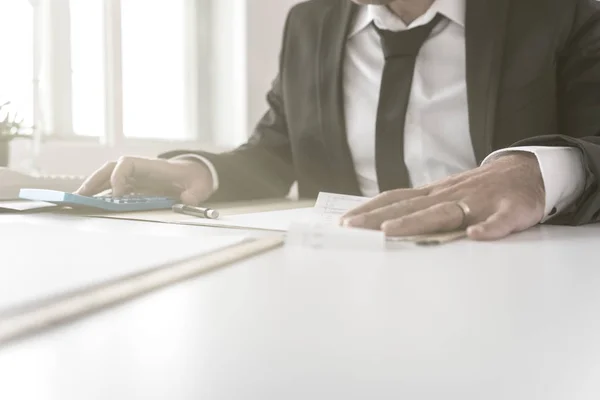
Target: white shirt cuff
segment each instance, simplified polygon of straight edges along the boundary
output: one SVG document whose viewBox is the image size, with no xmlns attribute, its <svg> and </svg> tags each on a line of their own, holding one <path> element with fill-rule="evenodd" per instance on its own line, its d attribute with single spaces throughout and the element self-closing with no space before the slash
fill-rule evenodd
<svg viewBox="0 0 600 400">
<path fill-rule="evenodd" d="M 535 155 L 539 164 L 545 189 L 545 210 L 544 217 L 541 222 L 545 222 L 552 217 L 560 213 L 572 205 L 582 194 L 585 188 L 586 180 L 586 169 L 584 164 L 583 155 L 579 149 L 570 147 L 532 146 L 524 146 L 504 149 L 496 151 L 489 155 L 481 164 L 484 164 L 506 153 L 523 151 L 531 153 Z"/>
<path fill-rule="evenodd" d="M 194 159 L 205 164 L 209 170 L 212 178 L 213 185 L 212 189 L 213 193 L 218 190 L 219 186 L 219 182 L 217 172 L 213 164 L 209 160 L 202 156 L 195 154 L 185 154 L 172 158 L 175 160 L 190 159 Z"/>
</svg>

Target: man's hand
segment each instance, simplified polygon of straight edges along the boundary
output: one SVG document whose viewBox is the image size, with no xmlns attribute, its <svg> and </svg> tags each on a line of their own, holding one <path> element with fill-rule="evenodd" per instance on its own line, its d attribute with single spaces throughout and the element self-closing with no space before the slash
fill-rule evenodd
<svg viewBox="0 0 600 400">
<path fill-rule="evenodd" d="M 213 183 L 210 171 L 206 165 L 201 162 L 190 160 L 175 160 L 151 159 L 132 157 L 122 157 L 116 162 L 109 162 L 92 174 L 75 193 L 86 196 L 91 196 L 112 188 L 113 195 L 117 197 L 130 193 L 141 193 L 155 195 L 161 195 L 180 198 L 183 203 L 189 205 L 197 205 L 208 198 L 212 193 Z"/>
<path fill-rule="evenodd" d="M 421 188 L 392 190 L 381 194 L 363 205 L 352 210 L 342 217 L 341 223 L 346 226 L 382 230 L 389 236 L 407 236 L 449 231 L 467 228 L 468 237 L 477 240 L 492 240 L 502 238 L 514 232 L 525 230 L 539 223 L 544 216 L 545 202 L 545 190 L 539 165 L 535 156 L 528 153 L 510 153 L 476 169 L 452 176 L 442 181 Z M 467 206 L 470 212 L 466 216 L 459 202 Z"/>
</svg>

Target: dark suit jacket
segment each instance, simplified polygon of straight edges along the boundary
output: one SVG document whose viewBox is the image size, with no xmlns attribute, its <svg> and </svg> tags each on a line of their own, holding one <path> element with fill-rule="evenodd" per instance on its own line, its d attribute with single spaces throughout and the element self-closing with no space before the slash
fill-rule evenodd
<svg viewBox="0 0 600 400">
<path fill-rule="evenodd" d="M 575 146 L 583 151 L 588 169 L 588 184 L 585 192 L 573 209 L 554 219 L 554 223 L 573 224 L 588 223 L 600 219 L 600 192 L 598 186 L 600 171 L 600 5 L 594 0 L 467 0 L 466 30 L 467 78 L 470 130 L 477 160 L 481 162 L 493 150 L 519 145 Z M 312 0 L 294 6 L 286 22 L 278 75 L 268 96 L 270 108 L 247 143 L 232 152 L 217 155 L 198 152 L 213 162 L 219 175 L 220 187 L 213 200 L 251 199 L 286 195 L 293 181 L 298 181 L 300 197 L 314 197 L 321 191 L 360 194 L 345 132 L 343 109 L 341 71 L 347 33 L 357 6 L 349 0 Z M 188 152 L 175 151 L 162 156 L 169 157 Z"/>
</svg>

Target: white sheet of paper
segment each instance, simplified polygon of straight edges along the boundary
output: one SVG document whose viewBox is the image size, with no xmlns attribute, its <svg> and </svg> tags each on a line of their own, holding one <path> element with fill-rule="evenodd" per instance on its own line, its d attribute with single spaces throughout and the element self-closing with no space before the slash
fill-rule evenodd
<svg viewBox="0 0 600 400">
<path fill-rule="evenodd" d="M 167 264 L 198 256 L 242 242 L 245 236 L 209 236 L 182 238 L 163 236 L 122 234 L 45 226 L 41 224 L 34 229 L 27 223 L 14 223 L 2 233 L 3 246 L 0 252 L 0 312 L 32 302 L 42 301 L 48 298 L 67 292 L 106 282 Z M 62 241 L 49 240 L 50 237 L 60 237 Z"/>
<path fill-rule="evenodd" d="M 378 248 L 384 236 L 382 232 L 356 229 L 340 228 L 338 223 L 341 216 L 350 210 L 367 202 L 371 198 L 321 192 L 318 197 L 313 208 L 307 208 L 226 216 L 216 220 L 202 219 L 196 218 L 183 221 L 184 224 L 226 227 L 231 228 L 256 229 L 288 232 L 287 244 L 314 247 L 339 247 L 343 242 L 345 247 L 351 247 L 354 242 L 358 247 L 369 248 Z M 441 244 L 460 239 L 465 236 L 464 231 L 394 238 L 386 238 L 393 242 L 408 242 L 420 244 Z"/>
<path fill-rule="evenodd" d="M 332 225 L 337 225 L 340 216 L 346 212 L 370 199 L 369 198 L 328 193 L 319 193 L 319 195 L 314 207 L 255 213 L 224 216 L 216 220 L 197 218 L 191 218 L 179 222 L 185 224 L 224 227 L 233 228 L 256 229 L 278 231 L 284 232 L 288 231 L 292 223 L 304 223 L 309 224 L 318 223 Z"/>
<path fill-rule="evenodd" d="M 184 224 L 245 229 L 253 229 L 275 231 L 286 232 L 292 222 L 310 219 L 312 220 L 315 216 L 312 208 L 295 209 L 265 212 L 223 216 L 218 219 L 192 218 L 178 222 Z"/>
<path fill-rule="evenodd" d="M 19 200 L 15 200 L 13 201 L 0 201 L 0 212 L 21 212 L 37 210 L 52 208 L 56 208 L 55 204 L 44 202 L 39 201 Z"/>
<path fill-rule="evenodd" d="M 227 216 L 221 218 L 217 220 L 201 219 L 188 220 L 184 222 L 197 225 L 219 226 L 223 227 L 268 230 L 287 232 L 286 239 L 286 246 L 306 247 L 315 249 L 326 248 L 339 248 L 367 250 L 381 250 L 385 248 L 385 235 L 379 231 L 343 228 L 338 226 L 339 218 L 345 213 L 369 200 L 369 198 L 328 193 L 320 193 L 313 208 L 307 208 Z"/>
<path fill-rule="evenodd" d="M 305 247 L 315 249 L 346 249 L 363 251 L 368 250 L 380 251 L 385 249 L 386 241 L 385 234 L 380 231 L 361 229 L 346 228 L 326 223 L 292 223 L 285 239 L 286 246 L 299 247 Z"/>
<path fill-rule="evenodd" d="M 352 209 L 361 205 L 371 199 L 367 197 L 354 196 L 321 192 L 318 197 L 313 210 L 317 215 L 320 222 L 337 225 L 341 216 Z"/>
</svg>

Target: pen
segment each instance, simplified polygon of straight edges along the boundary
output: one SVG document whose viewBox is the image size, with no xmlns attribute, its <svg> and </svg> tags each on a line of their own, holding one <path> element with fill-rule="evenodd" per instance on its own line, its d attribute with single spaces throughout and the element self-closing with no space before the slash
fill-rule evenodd
<svg viewBox="0 0 600 400">
<path fill-rule="evenodd" d="M 219 219 L 219 211 L 209 208 L 198 207 L 181 204 L 177 204 L 172 207 L 172 211 L 182 214 L 203 218 L 214 219 Z"/>
</svg>

